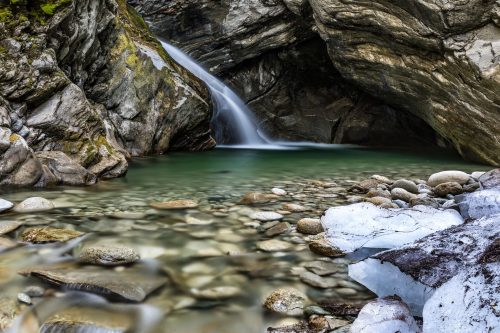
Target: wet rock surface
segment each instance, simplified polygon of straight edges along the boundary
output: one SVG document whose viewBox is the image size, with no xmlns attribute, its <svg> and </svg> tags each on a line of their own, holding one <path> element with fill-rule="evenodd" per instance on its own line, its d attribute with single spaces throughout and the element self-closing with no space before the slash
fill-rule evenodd
<svg viewBox="0 0 500 333">
<path fill-rule="evenodd" d="M 192 200 L 174 200 L 176 201 L 159 202 L 155 202 L 150 204 L 152 208 L 164 210 L 176 210 L 181 209 L 196 208 L 198 205 L 198 203 Z"/>
<path fill-rule="evenodd" d="M 61 268 L 34 268 L 21 271 L 20 274 L 27 276 L 34 276 L 53 284 L 75 290 L 89 291 L 112 298 L 129 301 L 137 302 L 141 302 L 151 293 L 167 283 L 167 279 L 163 277 L 152 275 L 148 275 L 135 271 L 118 272 L 88 267 L 86 268 L 67 269 Z"/>
<path fill-rule="evenodd" d="M 94 246 L 90 247 L 86 247 L 79 253 L 78 260 L 80 263 L 97 265 L 110 266 L 115 266 L 134 263 L 140 259 L 139 254 L 133 249 L 128 247 L 122 246 Z"/>
<path fill-rule="evenodd" d="M 41 228 L 32 228 L 24 230 L 21 236 L 22 241 L 36 244 L 56 242 L 65 242 L 70 240 L 84 235 L 84 233 L 78 231 L 67 229 L 62 229 L 47 227 L 43 227 Z"/>
<path fill-rule="evenodd" d="M 499 87 L 498 68 L 498 17 L 495 1 L 460 3 L 447 3 L 431 0 L 420 2 L 375 4 L 327 0 L 270 2 L 261 0 L 250 1 L 234 0 L 221 2 L 189 1 L 129 0 L 148 21 L 156 34 L 175 43 L 212 71 L 230 82 L 257 113 L 265 128 L 275 136 L 290 139 L 322 142 L 399 145 L 423 142 L 434 144 L 440 135 L 464 157 L 493 165 L 498 165 L 498 103 L 494 96 Z"/>
<path fill-rule="evenodd" d="M 49 213 L 2 214 L 0 224 L 9 221 L 23 222 L 18 228 L 4 235 L 11 242 L 33 228 L 46 228 L 74 230 L 87 235 L 68 242 L 59 242 L 14 248 L 0 254 L 0 281 L 3 292 L 23 307 L 38 310 L 48 302 L 66 307 L 92 304 L 94 318 L 76 313 L 53 320 L 63 309 L 59 308 L 47 316 L 39 317 L 37 323 L 50 330 L 65 329 L 119 330 L 128 325 L 125 319 L 120 327 L 111 325 L 113 314 L 107 318 L 107 306 L 122 306 L 127 302 L 141 302 L 137 307 L 148 306 L 147 314 L 161 309 L 159 332 L 177 330 L 181 333 L 198 332 L 204 327 L 213 327 L 222 333 L 226 330 L 248 332 L 271 330 L 278 332 L 348 332 L 360 309 L 375 295 L 349 277 L 348 266 L 379 250 L 363 250 L 350 254 L 329 245 L 322 234 L 313 235 L 299 232 L 299 221 L 310 218 L 314 229 L 321 225 L 317 220 L 327 208 L 345 205 L 354 199 L 362 201 L 376 191 L 389 191 L 393 179 L 413 179 L 421 192 L 430 188 L 422 180 L 436 170 L 409 172 L 413 166 L 405 166 L 405 170 L 387 174 L 388 180 L 381 176 L 370 178 L 373 171 L 353 176 L 344 170 L 336 176 L 318 178 L 317 174 L 277 179 L 275 175 L 236 181 L 241 175 L 232 170 L 219 173 L 217 184 L 202 179 L 194 185 L 169 170 L 163 175 L 170 178 L 168 186 L 158 184 L 159 176 L 130 189 L 132 178 L 99 184 L 94 188 L 65 189 L 38 192 L 58 207 Z M 260 308 L 274 291 L 284 288 L 299 291 L 299 307 L 288 309 L 298 314 L 278 313 Z M 282 188 L 287 194 L 254 206 L 239 204 L 245 193 L 274 194 L 272 188 Z M 183 197 L 197 203 L 196 207 L 181 209 L 154 209 L 149 204 Z M 249 217 L 256 212 L 276 213 L 281 215 L 280 220 L 260 221 Z M 455 200 L 437 197 L 431 192 L 418 194 L 437 202 L 439 207 Z M 400 276 L 382 269 L 384 285 L 395 286 L 400 283 L 389 279 Z M 26 193 L 8 193 L 4 198 L 19 203 L 27 197 Z M 284 205 L 291 203 L 307 208 L 307 210 L 284 211 Z M 484 263 L 494 260 L 494 243 L 484 256 Z M 363 193 L 348 192 L 360 181 L 363 185 Z M 91 259 L 85 265 L 79 260 L 88 249 L 94 249 L 85 255 Z M 411 286 L 412 277 L 403 290 L 416 290 Z M 16 271 L 32 275 L 28 278 L 16 275 Z M 111 191 L 101 191 L 103 186 L 109 186 Z M 139 322 L 131 312 L 127 317 Z M 468 184 L 478 183 L 474 177 Z M 394 265 L 386 261 L 382 267 Z M 30 286 L 39 289 L 32 293 Z"/>
<path fill-rule="evenodd" d="M 10 210 L 13 206 L 14 208 L 14 204 L 6 200 L 0 198 L 0 213 Z"/>
<path fill-rule="evenodd" d="M 20 203 L 14 207 L 14 211 L 18 213 L 32 213 L 48 211 L 54 209 L 54 204 L 48 200 L 44 198 L 40 197 L 33 197 L 25 200 Z"/>
<path fill-rule="evenodd" d="M 272 292 L 266 299 L 264 303 L 264 307 L 269 310 L 277 313 L 284 314 L 292 316 L 297 316 L 302 314 L 304 308 L 307 304 L 308 300 L 306 295 L 299 291 L 295 289 L 288 288 L 286 289 L 279 289 Z"/>
</svg>

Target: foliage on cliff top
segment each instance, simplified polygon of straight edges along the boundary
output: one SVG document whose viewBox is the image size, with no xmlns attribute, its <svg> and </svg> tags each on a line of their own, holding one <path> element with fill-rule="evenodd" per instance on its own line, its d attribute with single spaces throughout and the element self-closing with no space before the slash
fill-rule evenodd
<svg viewBox="0 0 500 333">
<path fill-rule="evenodd" d="M 52 16 L 62 9 L 65 8 L 72 3 L 72 0 L 0 0 L 0 23 L 4 23 L 7 27 L 14 26 L 19 22 L 30 20 L 43 24 L 45 24 L 47 18 Z"/>
</svg>

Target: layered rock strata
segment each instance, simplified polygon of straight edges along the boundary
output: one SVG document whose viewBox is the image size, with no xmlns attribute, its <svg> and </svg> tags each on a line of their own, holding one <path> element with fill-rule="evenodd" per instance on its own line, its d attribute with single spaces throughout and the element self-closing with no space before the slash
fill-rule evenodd
<svg viewBox="0 0 500 333">
<path fill-rule="evenodd" d="M 140 17 L 122 0 L 94 0 L 78 1 L 63 0 L 59 1 L 4 1 L 0 2 L 0 103 L 0 185 L 37 186 L 56 184 L 92 184 L 99 178 L 110 178 L 122 175 L 127 171 L 127 157 L 154 153 L 158 154 L 174 149 L 198 150 L 212 147 L 214 143 L 210 136 L 209 123 L 211 112 L 206 89 L 202 83 L 172 61 L 153 37 Z"/>
</svg>

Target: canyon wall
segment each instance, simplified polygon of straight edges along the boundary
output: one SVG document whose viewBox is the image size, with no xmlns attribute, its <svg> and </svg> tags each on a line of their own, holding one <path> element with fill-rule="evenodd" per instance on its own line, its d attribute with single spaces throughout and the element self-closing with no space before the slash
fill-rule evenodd
<svg viewBox="0 0 500 333">
<path fill-rule="evenodd" d="M 43 186 L 55 184 L 81 185 L 94 183 L 98 178 L 114 178 L 127 172 L 127 157 L 161 153 L 176 149 L 199 150 L 213 147 L 214 142 L 210 135 L 209 123 L 212 111 L 206 86 L 170 59 L 150 32 L 141 17 L 122 0 L 104 0 L 12 1 L 1 0 L 0 5 L 0 120 L 0 186 Z"/>
<path fill-rule="evenodd" d="M 500 88 L 499 65 L 500 31 L 499 4 L 493 0 L 477 0 L 465 2 L 437 0 L 384 1 L 294 0 L 224 0 L 215 2 L 207 0 L 128 0 L 144 17 L 155 34 L 177 45 L 233 86 L 249 103 L 260 119 L 263 127 L 276 137 L 324 142 L 349 142 L 384 146 L 389 142 L 405 145 L 434 145 L 452 146 L 466 159 L 496 165 L 500 164 Z"/>
</svg>

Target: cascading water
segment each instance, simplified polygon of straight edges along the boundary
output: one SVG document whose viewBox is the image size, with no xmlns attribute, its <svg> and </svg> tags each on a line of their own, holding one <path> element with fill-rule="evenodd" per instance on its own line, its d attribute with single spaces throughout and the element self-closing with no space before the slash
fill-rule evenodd
<svg viewBox="0 0 500 333">
<path fill-rule="evenodd" d="M 162 45 L 172 58 L 200 79 L 205 82 L 210 89 L 215 108 L 212 123 L 215 138 L 218 144 L 229 145 L 257 146 L 269 143 L 265 136 L 259 133 L 255 120 L 250 110 L 240 98 L 228 87 L 222 82 L 208 72 L 191 58 L 175 47 L 167 43 L 162 41 Z"/>
</svg>

